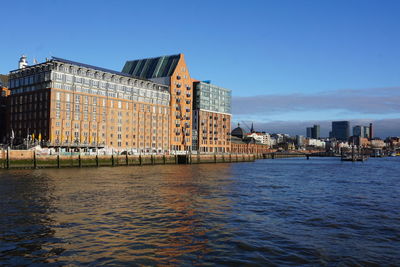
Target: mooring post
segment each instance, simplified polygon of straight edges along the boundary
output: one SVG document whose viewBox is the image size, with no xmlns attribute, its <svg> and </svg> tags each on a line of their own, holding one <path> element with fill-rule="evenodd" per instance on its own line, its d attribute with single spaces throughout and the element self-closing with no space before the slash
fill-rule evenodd
<svg viewBox="0 0 400 267">
<path fill-rule="evenodd" d="M 142 157 L 140 153 L 139 156 L 139 165 L 142 165 Z"/>
<path fill-rule="evenodd" d="M 115 161 L 113 152 L 111 158 L 112 164 L 113 168 L 115 165 Z"/>
<path fill-rule="evenodd" d="M 81 154 L 80 150 L 79 153 L 78 158 L 79 168 L 81 168 L 82 167 Z"/>
<path fill-rule="evenodd" d="M 155 159 L 153 153 L 151 156 L 151 164 L 154 165 L 155 163 Z"/>
<path fill-rule="evenodd" d="M 10 156 L 9 147 L 7 147 L 7 153 L 6 164 L 8 166 L 6 166 L 8 170 L 10 167 Z"/>
<path fill-rule="evenodd" d="M 166 157 L 164 153 L 163 155 L 163 163 L 165 166 L 166 162 Z"/>
<path fill-rule="evenodd" d="M 99 167 L 99 158 L 97 153 L 95 158 L 96 162 L 96 167 Z"/>
<path fill-rule="evenodd" d="M 34 149 L 33 155 L 33 159 L 34 163 L 33 161 L 34 165 L 34 169 L 38 168 L 37 167 L 36 155 L 36 151 Z"/>
<path fill-rule="evenodd" d="M 57 168 L 60 168 L 60 156 L 58 151 L 57 158 Z"/>
<path fill-rule="evenodd" d="M 126 150 L 126 166 L 130 165 L 129 164 L 128 153 Z"/>
</svg>

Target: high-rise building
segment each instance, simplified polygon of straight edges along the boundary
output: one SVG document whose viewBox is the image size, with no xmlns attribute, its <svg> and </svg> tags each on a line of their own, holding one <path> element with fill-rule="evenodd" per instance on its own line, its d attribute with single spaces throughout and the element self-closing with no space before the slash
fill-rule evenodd
<svg viewBox="0 0 400 267">
<path fill-rule="evenodd" d="M 313 127 L 307 127 L 306 130 L 306 137 L 308 138 L 312 138 L 312 133 Z"/>
<path fill-rule="evenodd" d="M 312 138 L 315 139 L 319 139 L 320 137 L 320 125 L 313 125 L 312 130 Z"/>
<path fill-rule="evenodd" d="M 353 136 L 364 137 L 364 126 L 356 125 L 358 126 L 354 126 L 353 129 Z"/>
<path fill-rule="evenodd" d="M 193 150 L 201 152 L 229 152 L 231 144 L 230 140 L 231 124 L 231 90 L 226 89 L 209 83 L 210 82 L 194 82 L 193 85 L 194 90 L 193 113 Z"/>
<path fill-rule="evenodd" d="M 170 151 L 190 151 L 192 147 L 192 103 L 193 99 L 192 92 L 192 87 L 193 81 L 190 76 L 183 54 L 177 54 L 175 55 L 163 56 L 159 57 L 128 61 L 124 65 L 122 72 L 133 76 L 148 79 L 169 86 L 171 99 L 170 104 L 171 111 L 170 116 Z"/>
<path fill-rule="evenodd" d="M 307 127 L 306 130 L 306 137 L 308 138 L 319 139 L 320 137 L 320 125 L 313 125 L 313 127 Z"/>
<path fill-rule="evenodd" d="M 372 123 L 370 123 L 369 126 L 369 138 L 372 139 L 374 138 L 374 131 Z"/>
<path fill-rule="evenodd" d="M 353 135 L 356 136 L 363 138 L 370 138 L 370 127 L 368 126 L 362 126 L 358 125 L 354 127 L 353 128 Z"/>
<path fill-rule="evenodd" d="M 127 74 L 72 61 L 54 57 L 48 61 L 31 66 L 27 66 L 10 72 L 9 81 L 11 94 L 8 108 L 10 112 L 9 119 L 12 130 L 15 134 L 15 141 L 21 143 L 30 136 L 48 146 L 66 148 L 96 148 L 107 147 L 122 150 L 128 149 L 134 152 L 153 152 L 161 153 L 169 151 L 170 94 L 168 86 L 144 79 L 133 77 Z"/>
<path fill-rule="evenodd" d="M 331 137 L 343 141 L 347 141 L 350 136 L 350 125 L 349 121 L 333 121 L 332 124 L 332 130 Z"/>
</svg>

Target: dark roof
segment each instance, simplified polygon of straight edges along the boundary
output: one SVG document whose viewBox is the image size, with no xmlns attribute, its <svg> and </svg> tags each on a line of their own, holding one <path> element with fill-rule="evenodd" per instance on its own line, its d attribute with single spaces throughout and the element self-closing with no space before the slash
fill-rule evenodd
<svg viewBox="0 0 400 267">
<path fill-rule="evenodd" d="M 122 72 L 139 77 L 146 78 L 146 79 L 164 77 L 171 77 L 177 65 L 180 58 L 180 54 L 175 55 L 163 56 L 159 57 L 142 59 L 137 60 L 127 61 L 124 66 Z"/>
<path fill-rule="evenodd" d="M 0 86 L 7 87 L 8 87 L 8 75 L 4 75 L 0 74 Z"/>
<path fill-rule="evenodd" d="M 53 60 L 61 62 L 68 64 L 70 64 L 93 69 L 118 75 L 127 77 L 140 79 L 144 80 L 143 78 L 130 75 L 126 73 L 116 71 L 108 69 L 95 66 L 82 63 L 69 60 L 61 58 L 56 57 L 52 57 Z"/>
<path fill-rule="evenodd" d="M 243 128 L 241 128 L 238 124 L 238 127 L 232 130 L 231 135 L 232 136 L 233 136 L 243 139 L 245 135 L 246 132 L 245 132 Z"/>
</svg>

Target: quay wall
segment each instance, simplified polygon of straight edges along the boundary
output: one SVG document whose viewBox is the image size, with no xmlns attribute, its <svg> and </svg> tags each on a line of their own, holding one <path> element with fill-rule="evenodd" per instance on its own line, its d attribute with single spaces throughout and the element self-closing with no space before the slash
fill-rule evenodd
<svg viewBox="0 0 400 267">
<path fill-rule="evenodd" d="M 190 164 L 213 163 L 250 162 L 264 157 L 262 154 L 209 154 L 169 155 L 81 155 L 77 154 L 67 155 L 40 155 L 30 150 L 11 150 L 7 152 L 6 150 L 0 150 L 0 169 L 5 169 L 24 168 L 28 169 L 33 168 L 54 168 L 77 167 L 91 167 L 114 166 L 132 166 L 170 164 Z"/>
</svg>

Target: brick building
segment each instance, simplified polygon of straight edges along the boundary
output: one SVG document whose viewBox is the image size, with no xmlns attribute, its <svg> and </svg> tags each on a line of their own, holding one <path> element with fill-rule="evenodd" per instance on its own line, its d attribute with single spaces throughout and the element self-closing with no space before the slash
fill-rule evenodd
<svg viewBox="0 0 400 267">
<path fill-rule="evenodd" d="M 171 98 L 170 105 L 170 138 L 169 142 L 171 151 L 190 151 L 192 146 L 192 103 L 193 99 L 192 88 L 192 81 L 183 54 L 165 56 L 128 61 L 124 65 L 122 72 L 130 75 L 147 79 L 169 86 L 169 90 Z"/>
<path fill-rule="evenodd" d="M 230 136 L 231 130 L 231 91 L 227 89 L 214 85 L 208 82 L 203 82 L 195 81 L 193 84 L 194 91 L 193 110 L 193 150 L 198 151 L 201 153 L 230 152 L 231 146 Z"/>
<path fill-rule="evenodd" d="M 10 124 L 15 134 L 15 143 L 22 143 L 31 136 L 48 146 L 71 148 L 84 147 L 107 147 L 135 152 L 155 152 L 160 153 L 169 151 L 169 130 L 170 110 L 169 106 L 170 96 L 167 86 L 119 72 L 54 57 L 46 62 L 31 66 L 24 66 L 16 71 L 10 71 L 9 80 L 11 94 L 8 108 L 10 112 L 9 118 Z"/>
</svg>

